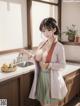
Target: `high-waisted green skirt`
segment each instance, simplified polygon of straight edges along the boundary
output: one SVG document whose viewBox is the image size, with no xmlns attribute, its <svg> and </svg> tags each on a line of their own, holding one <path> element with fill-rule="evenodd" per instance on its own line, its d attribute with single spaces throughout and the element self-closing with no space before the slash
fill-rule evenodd
<svg viewBox="0 0 80 106">
<path fill-rule="evenodd" d="M 40 71 L 37 84 L 36 95 L 36 99 L 37 99 L 43 103 L 46 104 L 57 101 L 59 100 L 52 98 L 51 99 L 50 92 L 51 94 L 50 89 L 50 76 L 49 71 L 45 70 L 46 71 Z"/>
</svg>

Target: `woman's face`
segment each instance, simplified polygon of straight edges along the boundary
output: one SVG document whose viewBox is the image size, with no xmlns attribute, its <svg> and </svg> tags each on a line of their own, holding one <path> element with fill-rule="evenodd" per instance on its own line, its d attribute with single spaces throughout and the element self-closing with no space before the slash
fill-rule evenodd
<svg viewBox="0 0 80 106">
<path fill-rule="evenodd" d="M 43 34 L 47 39 L 51 38 L 55 38 L 54 37 L 55 28 L 53 29 L 48 30 L 50 29 L 43 29 Z"/>
</svg>

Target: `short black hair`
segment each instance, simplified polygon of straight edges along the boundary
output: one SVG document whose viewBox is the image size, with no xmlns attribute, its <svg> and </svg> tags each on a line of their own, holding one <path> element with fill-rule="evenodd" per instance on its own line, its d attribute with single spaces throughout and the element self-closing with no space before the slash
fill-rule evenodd
<svg viewBox="0 0 80 106">
<path fill-rule="evenodd" d="M 56 28 L 56 30 L 54 34 L 58 35 L 60 32 L 58 26 L 56 24 L 56 20 L 54 18 L 50 17 L 48 18 L 43 19 L 40 25 L 39 29 L 42 33 L 43 29 L 43 27 L 50 30 Z"/>
</svg>

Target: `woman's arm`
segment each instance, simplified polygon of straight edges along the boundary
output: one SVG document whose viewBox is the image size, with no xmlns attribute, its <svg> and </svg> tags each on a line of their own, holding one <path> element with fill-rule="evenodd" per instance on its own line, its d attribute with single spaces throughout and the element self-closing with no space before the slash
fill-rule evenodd
<svg viewBox="0 0 80 106">
<path fill-rule="evenodd" d="M 34 57 L 34 53 L 31 52 L 27 50 L 23 49 L 20 49 L 22 50 L 18 53 L 23 55 L 23 57 L 27 57 L 27 59 L 30 59 Z"/>
<path fill-rule="evenodd" d="M 49 64 L 49 68 L 51 68 L 53 70 L 57 70 L 61 68 L 64 68 L 66 66 L 65 55 L 64 48 L 62 44 L 61 44 L 57 52 L 58 52 L 57 55 L 58 53 L 57 58 L 57 62 L 53 63 L 51 63 Z M 54 57 L 53 58 L 54 60 Z"/>
<path fill-rule="evenodd" d="M 38 47 L 35 53 L 34 59 L 40 62 L 41 60 L 42 62 L 42 57 L 43 53 L 42 48 L 41 50 L 42 46 L 46 43 L 45 42 L 41 42 Z"/>
<path fill-rule="evenodd" d="M 44 43 L 45 42 L 41 42 L 38 47 L 34 53 L 29 51 L 29 50 L 22 49 L 20 50 L 20 54 L 22 54 L 26 56 L 27 56 L 28 59 L 32 58 L 38 61 L 41 61 L 42 55 L 40 48 L 41 48 L 41 47 Z"/>
</svg>

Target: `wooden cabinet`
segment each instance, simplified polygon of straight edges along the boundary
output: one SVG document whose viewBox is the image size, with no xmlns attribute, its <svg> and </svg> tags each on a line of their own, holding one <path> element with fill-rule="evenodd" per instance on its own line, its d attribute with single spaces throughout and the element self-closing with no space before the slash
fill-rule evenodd
<svg viewBox="0 0 80 106">
<path fill-rule="evenodd" d="M 7 80 L 7 81 L 0 83 L 0 99 L 7 99 L 7 102 L 8 106 L 19 106 L 19 79 L 17 78 L 15 79 Z"/>
<path fill-rule="evenodd" d="M 24 102 L 27 97 L 28 97 L 31 87 L 33 80 L 34 74 L 33 70 L 32 72 L 30 72 L 26 74 L 13 78 L 10 79 L 2 82 L 0 82 L 0 99 L 7 99 L 7 102 L 8 106 L 24 106 Z"/>
<path fill-rule="evenodd" d="M 34 72 L 30 72 L 30 73 L 22 75 L 20 79 L 20 102 L 21 106 L 23 106 L 24 102 L 25 102 L 29 95 L 32 84 L 34 75 Z"/>
<path fill-rule="evenodd" d="M 64 77 L 66 78 L 64 78 L 68 89 L 68 93 L 65 99 L 65 104 L 69 102 L 71 99 L 77 95 L 79 95 L 80 89 L 80 71 L 79 73 L 80 70 L 76 71 L 66 76 Z"/>
<path fill-rule="evenodd" d="M 27 99 L 29 95 L 33 80 L 34 75 L 34 71 L 31 71 L 31 72 L 18 76 L 2 82 L 0 82 L 0 99 L 7 99 L 7 102 L 8 106 L 24 106 L 24 103 Z M 60 103 L 61 105 L 61 106 L 66 104 L 74 97 L 79 94 L 80 90 L 80 70 L 78 70 L 76 71 L 71 73 L 65 76 L 64 75 L 64 79 L 66 83 L 68 90 L 68 92 L 64 100 Z M 29 106 L 28 104 L 27 106 Z"/>
</svg>

